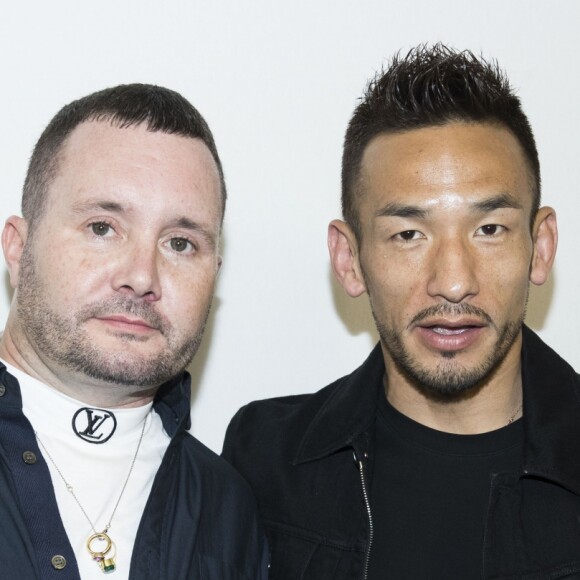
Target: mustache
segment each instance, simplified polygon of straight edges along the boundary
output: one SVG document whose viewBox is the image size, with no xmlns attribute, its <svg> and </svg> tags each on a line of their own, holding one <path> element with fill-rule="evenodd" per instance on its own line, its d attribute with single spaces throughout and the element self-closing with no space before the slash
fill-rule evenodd
<svg viewBox="0 0 580 580">
<path fill-rule="evenodd" d="M 415 315 L 408 325 L 407 328 L 417 324 L 430 317 L 457 317 L 463 315 L 475 316 L 495 327 L 493 320 L 489 314 L 481 308 L 468 304 L 457 304 L 443 303 L 441 304 L 428 307 L 422 310 Z"/>
<path fill-rule="evenodd" d="M 100 317 L 118 314 L 130 314 L 143 320 L 150 326 L 158 330 L 162 333 L 166 333 L 169 328 L 169 323 L 155 308 L 152 304 L 127 297 L 112 297 L 114 298 L 104 300 L 86 305 L 81 309 L 77 316 L 81 323 L 91 318 Z"/>
</svg>

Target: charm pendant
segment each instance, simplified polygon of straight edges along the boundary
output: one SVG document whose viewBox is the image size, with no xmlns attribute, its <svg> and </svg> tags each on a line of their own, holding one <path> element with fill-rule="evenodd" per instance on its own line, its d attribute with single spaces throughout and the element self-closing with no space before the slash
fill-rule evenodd
<svg viewBox="0 0 580 580">
<path fill-rule="evenodd" d="M 93 534 L 89 537 L 86 543 L 86 547 L 92 558 L 100 567 L 104 573 L 109 573 L 115 571 L 116 567 L 115 559 L 116 553 L 115 546 L 111 539 L 105 531 Z"/>
</svg>

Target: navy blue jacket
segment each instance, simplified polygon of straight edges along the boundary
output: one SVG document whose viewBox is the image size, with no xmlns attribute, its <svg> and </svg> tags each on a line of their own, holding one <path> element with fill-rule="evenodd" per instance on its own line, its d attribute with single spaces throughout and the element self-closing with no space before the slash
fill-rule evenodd
<svg viewBox="0 0 580 580">
<path fill-rule="evenodd" d="M 382 379 L 385 369 L 381 351 L 378 345 L 364 364 L 352 373 L 314 394 L 287 397 L 252 403 L 241 409 L 231 422 L 224 447 L 224 455 L 249 481 L 257 498 L 271 550 L 270 580 L 358 580 L 366 578 L 366 562 L 371 549 L 369 515 L 365 494 L 372 471 L 375 419 L 378 397 L 383 396 Z M 483 565 L 479 579 L 533 580 L 580 579 L 580 378 L 570 366 L 528 329 L 524 327 L 522 361 L 524 392 L 524 452 L 521 471 L 495 474 L 490 484 L 490 498 L 482 549 Z M 450 565 L 449 578 L 455 578 Z M 421 552 L 421 546 L 417 546 L 417 558 Z"/>
<path fill-rule="evenodd" d="M 190 379 L 187 373 L 159 389 L 153 408 L 160 416 L 171 441 L 158 471 L 139 526 L 132 556 L 129 579 L 134 580 L 267 580 L 267 550 L 255 509 L 255 501 L 247 485 L 232 468 L 188 433 L 190 422 Z M 80 580 L 77 564 L 59 514 L 48 467 L 38 447 L 32 427 L 22 412 L 22 402 L 18 383 L 0 363 L 0 578 L 23 580 Z"/>
</svg>

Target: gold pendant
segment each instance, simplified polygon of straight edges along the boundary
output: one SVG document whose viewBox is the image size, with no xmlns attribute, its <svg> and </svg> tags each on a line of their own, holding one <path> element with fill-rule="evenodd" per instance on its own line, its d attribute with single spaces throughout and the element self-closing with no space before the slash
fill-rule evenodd
<svg viewBox="0 0 580 580">
<path fill-rule="evenodd" d="M 88 539 L 86 543 L 86 547 L 92 558 L 100 567 L 104 573 L 109 573 L 115 571 L 116 567 L 115 558 L 116 553 L 115 545 L 105 530 L 104 532 L 92 534 Z"/>
</svg>

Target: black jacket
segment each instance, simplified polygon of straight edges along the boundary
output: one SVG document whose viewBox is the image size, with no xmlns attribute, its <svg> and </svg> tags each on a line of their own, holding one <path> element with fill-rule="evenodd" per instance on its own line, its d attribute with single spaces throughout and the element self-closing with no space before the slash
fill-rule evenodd
<svg viewBox="0 0 580 580">
<path fill-rule="evenodd" d="M 252 403 L 241 409 L 231 422 L 224 446 L 224 455 L 249 481 L 255 493 L 271 549 L 270 580 L 357 580 L 365 577 L 370 533 L 368 506 L 365 496 L 373 454 L 373 438 L 378 397 L 382 395 L 383 357 L 378 345 L 364 364 L 352 373 L 314 394 L 281 398 Z M 580 579 L 580 378 L 570 366 L 528 329 L 524 327 L 522 360 L 524 391 L 524 456 L 520 473 L 500 473 L 493 476 L 483 546 L 482 579 Z"/>
<path fill-rule="evenodd" d="M 137 580 L 267 580 L 267 550 L 257 518 L 254 499 L 246 484 L 233 469 L 188 433 L 190 410 L 189 401 L 190 383 L 188 374 L 161 388 L 153 405 L 171 439 L 158 471 L 139 526 L 133 551 L 129 579 Z M 0 579 L 15 580 L 80 580 L 76 560 L 59 515 L 48 468 L 38 447 L 32 427 L 22 412 L 22 402 L 18 383 L 0 363 Z"/>
</svg>

